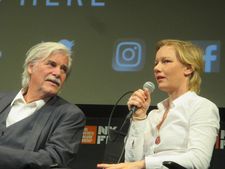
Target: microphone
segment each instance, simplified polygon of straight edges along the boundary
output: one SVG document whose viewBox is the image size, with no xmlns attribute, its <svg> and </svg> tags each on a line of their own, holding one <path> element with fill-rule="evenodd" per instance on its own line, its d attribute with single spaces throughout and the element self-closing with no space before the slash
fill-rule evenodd
<svg viewBox="0 0 225 169">
<path fill-rule="evenodd" d="M 154 91 L 155 87 L 154 83 L 149 81 L 148 81 L 144 83 L 143 88 L 143 89 L 147 89 L 149 93 L 152 93 Z M 138 107 L 133 105 L 133 107 L 132 105 L 129 113 L 127 116 L 127 118 L 131 118 L 131 117 L 133 114 L 134 113 L 137 111 Z"/>
</svg>

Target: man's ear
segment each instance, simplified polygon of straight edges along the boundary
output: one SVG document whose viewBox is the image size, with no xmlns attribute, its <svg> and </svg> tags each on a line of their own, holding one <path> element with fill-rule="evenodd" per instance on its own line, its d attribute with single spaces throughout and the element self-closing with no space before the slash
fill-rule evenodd
<svg viewBox="0 0 225 169">
<path fill-rule="evenodd" d="M 28 70 L 27 68 L 29 74 L 32 74 L 33 70 L 34 64 L 30 63 L 28 66 Z"/>
<path fill-rule="evenodd" d="M 184 75 L 187 76 L 191 75 L 193 72 L 194 71 L 191 65 L 189 65 L 185 67 Z"/>
</svg>

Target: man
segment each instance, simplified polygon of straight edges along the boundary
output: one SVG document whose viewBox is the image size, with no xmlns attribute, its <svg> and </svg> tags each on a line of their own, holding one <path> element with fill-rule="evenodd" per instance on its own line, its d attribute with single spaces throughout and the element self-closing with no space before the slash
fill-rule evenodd
<svg viewBox="0 0 225 169">
<path fill-rule="evenodd" d="M 48 168 L 51 166 L 55 166 L 66 167 L 69 163 L 74 158 L 78 151 L 79 144 L 81 140 L 84 126 L 85 124 L 85 117 L 81 110 L 76 106 L 66 101 L 57 95 L 69 74 L 72 60 L 71 57 L 71 53 L 67 47 L 60 43 L 52 42 L 44 42 L 34 46 L 27 52 L 27 56 L 24 65 L 24 71 L 22 75 L 22 89 L 17 93 L 0 93 L 0 169 L 42 168 Z"/>
</svg>

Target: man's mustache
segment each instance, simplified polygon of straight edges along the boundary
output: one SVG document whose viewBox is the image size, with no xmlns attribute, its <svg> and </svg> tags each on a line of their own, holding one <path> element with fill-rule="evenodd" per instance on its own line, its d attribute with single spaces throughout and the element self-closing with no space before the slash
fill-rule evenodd
<svg viewBox="0 0 225 169">
<path fill-rule="evenodd" d="M 48 76 L 48 78 L 47 76 L 45 80 L 48 81 L 50 81 L 56 84 L 56 85 L 61 86 L 61 80 L 59 78 L 52 76 Z"/>
</svg>

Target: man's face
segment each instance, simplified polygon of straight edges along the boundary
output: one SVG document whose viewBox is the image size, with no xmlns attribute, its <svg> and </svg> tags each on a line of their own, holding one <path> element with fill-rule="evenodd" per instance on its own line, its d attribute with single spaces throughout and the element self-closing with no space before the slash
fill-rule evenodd
<svg viewBox="0 0 225 169">
<path fill-rule="evenodd" d="M 46 97 L 56 95 L 63 85 L 67 75 L 68 69 L 68 58 L 65 54 L 61 53 L 54 53 L 44 60 L 40 60 L 33 64 L 29 64 L 28 71 L 30 75 L 30 80 L 28 88 L 28 92 L 41 97 Z"/>
</svg>

